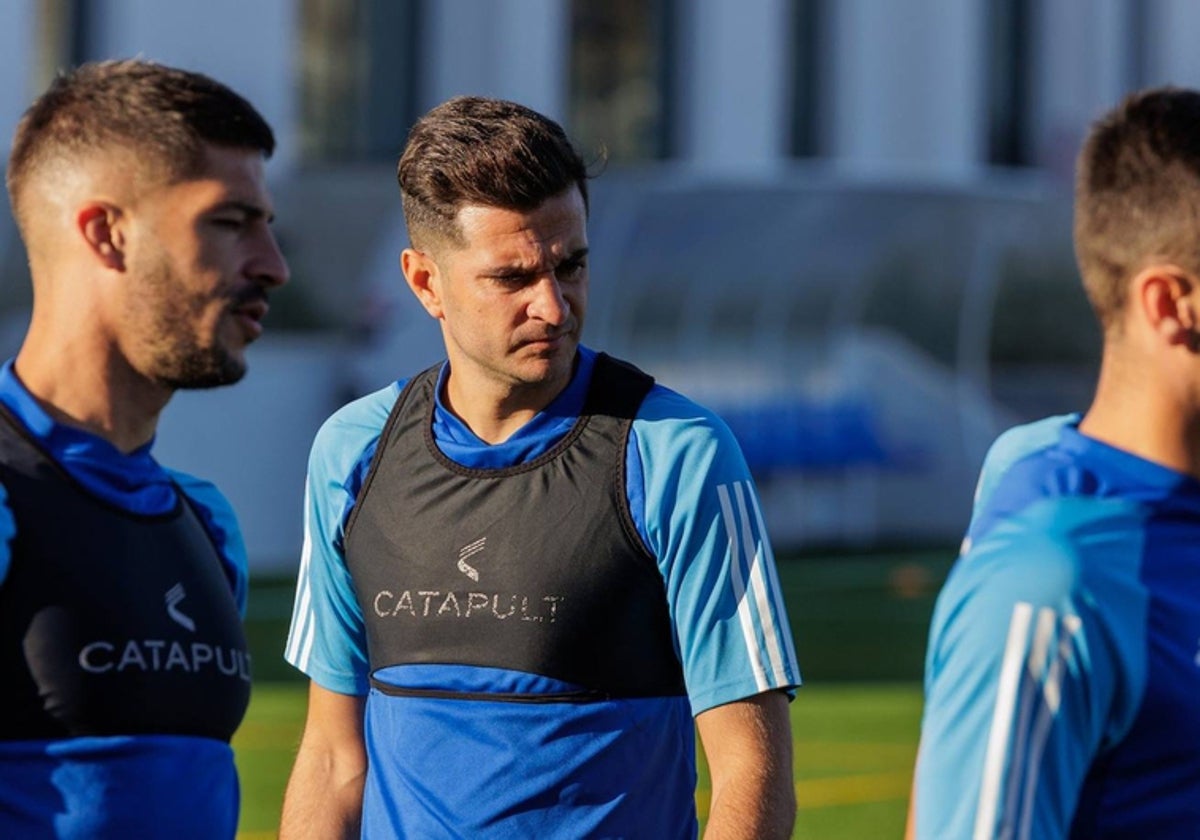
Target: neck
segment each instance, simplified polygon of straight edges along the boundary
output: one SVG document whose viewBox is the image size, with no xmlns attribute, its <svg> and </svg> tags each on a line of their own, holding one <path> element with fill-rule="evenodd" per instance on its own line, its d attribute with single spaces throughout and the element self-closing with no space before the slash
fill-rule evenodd
<svg viewBox="0 0 1200 840">
<path fill-rule="evenodd" d="M 456 376 L 452 365 L 442 397 L 446 407 L 468 426 L 475 435 L 490 445 L 504 442 L 548 405 L 568 385 L 570 380 L 535 385 L 505 386 L 495 383 L 465 383 L 461 375 Z"/>
<path fill-rule="evenodd" d="M 1170 374 L 1169 368 L 1154 360 L 1117 360 L 1106 350 L 1094 402 L 1078 428 L 1083 434 L 1200 480 L 1200 402 L 1180 383 L 1186 380 Z"/>
<path fill-rule="evenodd" d="M 83 429 L 107 440 L 122 452 L 129 452 L 149 442 L 154 436 L 159 415 L 173 394 L 171 390 L 148 380 L 133 370 L 112 344 L 104 343 L 98 346 L 75 335 L 66 335 L 53 342 L 43 339 L 41 333 L 32 328 L 15 360 L 16 373 L 26 388 L 48 414 L 57 422 Z"/>
</svg>

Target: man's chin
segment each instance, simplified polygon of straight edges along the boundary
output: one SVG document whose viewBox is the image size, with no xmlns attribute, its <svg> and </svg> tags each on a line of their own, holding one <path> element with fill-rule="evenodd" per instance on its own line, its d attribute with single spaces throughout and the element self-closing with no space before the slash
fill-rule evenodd
<svg viewBox="0 0 1200 840">
<path fill-rule="evenodd" d="M 575 348 L 573 346 L 568 353 L 560 353 L 528 360 L 521 366 L 519 379 L 530 386 L 543 386 L 559 384 L 564 385 L 569 381 L 574 369 Z"/>
<path fill-rule="evenodd" d="M 162 367 L 154 378 L 160 384 L 173 390 L 199 390 L 215 388 L 233 384 L 243 379 L 248 369 L 245 360 L 241 355 L 225 354 L 200 354 Z"/>
</svg>

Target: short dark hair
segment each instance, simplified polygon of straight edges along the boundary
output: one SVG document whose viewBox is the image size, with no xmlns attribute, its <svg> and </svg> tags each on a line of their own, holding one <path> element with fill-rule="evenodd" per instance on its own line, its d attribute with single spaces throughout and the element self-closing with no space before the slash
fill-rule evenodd
<svg viewBox="0 0 1200 840">
<path fill-rule="evenodd" d="M 152 165 L 161 166 L 167 176 L 185 178 L 198 172 L 204 162 L 205 144 L 259 150 L 268 158 L 275 148 L 275 138 L 268 123 L 248 101 L 224 85 L 207 76 L 142 60 L 129 59 L 89 63 L 59 74 L 45 93 L 33 102 L 18 124 L 9 158 L 6 180 L 14 212 L 19 221 L 25 182 L 33 172 L 52 161 L 79 157 L 96 149 L 125 148 Z"/>
<path fill-rule="evenodd" d="M 1126 304 L 1131 277 L 1152 258 L 1178 262 L 1183 269 L 1200 274 L 1200 92 L 1164 86 L 1131 94 L 1093 126 L 1080 153 L 1076 175 L 1074 239 L 1078 263 L 1088 297 L 1104 329 L 1115 326 Z"/>
<path fill-rule="evenodd" d="M 436 107 L 423 116 L 411 129 L 397 172 L 409 235 L 415 246 L 430 235 L 455 242 L 462 241 L 456 220 L 458 210 L 469 204 L 528 211 L 575 185 L 588 207 L 587 167 L 559 124 L 537 112 L 514 102 L 473 96 L 459 96 Z"/>
</svg>

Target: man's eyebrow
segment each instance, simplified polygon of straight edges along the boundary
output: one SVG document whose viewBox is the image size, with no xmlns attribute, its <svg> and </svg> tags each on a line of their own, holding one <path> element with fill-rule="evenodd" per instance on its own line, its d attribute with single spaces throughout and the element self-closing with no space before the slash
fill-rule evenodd
<svg viewBox="0 0 1200 840">
<path fill-rule="evenodd" d="M 264 219 L 269 222 L 274 220 L 274 213 L 259 205 L 246 201 L 235 199 L 220 202 L 208 212 L 215 213 L 235 211 L 245 214 L 249 220 Z"/>
<path fill-rule="evenodd" d="M 517 265 L 493 266 L 481 272 L 481 276 L 502 278 L 519 277 L 537 273 L 537 269 L 530 269 Z M 557 265 L 561 265 L 581 261 L 589 254 L 589 248 L 585 246 L 577 249 L 564 257 Z"/>
</svg>

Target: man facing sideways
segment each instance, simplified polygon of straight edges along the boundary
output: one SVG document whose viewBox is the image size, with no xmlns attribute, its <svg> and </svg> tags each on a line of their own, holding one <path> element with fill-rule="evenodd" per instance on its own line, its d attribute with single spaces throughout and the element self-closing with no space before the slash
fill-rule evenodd
<svg viewBox="0 0 1200 840">
<path fill-rule="evenodd" d="M 972 837 L 1195 838 L 1200 830 L 1200 435 L 1200 92 L 1162 88 L 1133 95 L 1094 126 L 1078 160 L 1075 245 L 1084 285 L 1102 326 L 1105 347 L 1095 399 L 1086 415 L 1053 418 L 1006 432 L 988 454 L 967 539 L 935 609 L 927 659 L 925 715 L 915 783 L 915 836 L 922 838 Z"/>
<path fill-rule="evenodd" d="M 399 163 L 399 179 L 411 244 L 400 260 L 409 287 L 442 329 L 448 362 L 343 407 L 318 433 L 309 465 L 305 545 L 287 659 L 312 678 L 307 722 L 284 804 L 283 837 L 359 836 L 374 837 L 674 838 L 696 836 L 694 725 L 713 769 L 709 837 L 789 837 L 795 814 L 787 692 L 800 682 L 770 549 L 750 476 L 735 441 L 718 418 L 631 367 L 578 344 L 588 295 L 587 173 L 560 126 L 538 113 L 509 102 L 462 96 L 433 109 L 415 125 Z"/>
<path fill-rule="evenodd" d="M 0 369 L 0 728 L 0 837 L 213 838 L 234 836 L 238 812 L 238 783 L 229 742 L 249 701 L 249 665 L 240 617 L 246 598 L 246 556 L 231 508 L 211 484 L 162 468 L 150 454 L 158 416 L 176 390 L 232 384 L 245 373 L 244 348 L 260 334 L 269 291 L 287 280 L 287 268 L 268 225 L 272 212 L 263 177 L 263 161 L 275 145 L 270 127 L 243 98 L 207 77 L 142 61 L 89 64 L 59 76 L 25 114 L 17 128 L 7 171 L 8 192 L 29 259 L 35 294 L 31 322 L 18 356 Z"/>
</svg>

